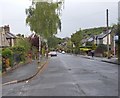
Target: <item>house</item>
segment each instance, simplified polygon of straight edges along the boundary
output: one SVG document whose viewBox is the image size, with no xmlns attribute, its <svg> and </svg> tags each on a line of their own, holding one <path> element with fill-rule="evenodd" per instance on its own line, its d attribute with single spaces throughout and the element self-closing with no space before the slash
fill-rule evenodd
<svg viewBox="0 0 120 98">
<path fill-rule="evenodd" d="M 92 45 L 93 44 L 97 44 L 96 38 L 98 37 L 95 35 L 91 36 L 89 38 L 83 39 L 82 40 L 82 46 L 87 46 L 88 44 L 88 43 Z"/>
<path fill-rule="evenodd" d="M 87 43 L 89 38 L 84 38 L 86 39 L 82 39 L 81 42 L 82 46 L 86 46 L 86 42 Z"/>
<path fill-rule="evenodd" d="M 88 38 L 82 40 L 83 46 L 86 46 L 88 42 L 89 43 L 98 45 L 102 44 L 107 45 L 107 43 L 109 43 L 110 48 L 113 49 L 114 47 L 114 38 L 116 34 L 116 31 L 115 33 L 114 29 L 110 30 L 106 31 L 108 30 L 104 30 L 101 34 L 97 35 L 94 35 Z M 108 42 L 108 41 L 109 41 L 110 42 Z"/>
<path fill-rule="evenodd" d="M 7 26 L 1 27 L 0 28 L 0 48 L 9 47 L 13 47 L 15 43 L 16 36 L 14 34 L 10 33 L 10 28 L 8 24 Z"/>
<path fill-rule="evenodd" d="M 90 43 L 98 45 L 101 44 L 107 45 L 107 36 L 109 40 L 109 45 L 111 45 L 114 40 L 115 32 L 111 30 L 110 29 L 107 33 L 107 31 L 103 31 L 102 33 L 98 35 L 94 35 L 88 38 L 83 40 L 84 42 L 85 43 L 90 42 Z"/>
<path fill-rule="evenodd" d="M 109 40 L 109 42 L 108 42 L 110 46 L 112 40 L 110 39 L 112 39 L 111 36 L 111 30 L 107 31 L 109 32 L 105 31 L 103 32 L 97 36 L 97 45 L 102 44 L 107 45 L 107 37 Z"/>
<path fill-rule="evenodd" d="M 0 48 L 8 47 L 9 45 L 8 41 L 7 41 L 5 32 L 4 27 L 0 27 Z"/>
</svg>

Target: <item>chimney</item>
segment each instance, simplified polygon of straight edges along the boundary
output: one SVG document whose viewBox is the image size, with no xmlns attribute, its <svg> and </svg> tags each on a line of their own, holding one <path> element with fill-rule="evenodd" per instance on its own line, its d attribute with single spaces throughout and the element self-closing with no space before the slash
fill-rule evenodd
<svg viewBox="0 0 120 98">
<path fill-rule="evenodd" d="M 9 25 L 5 25 L 4 27 L 5 33 L 6 33 L 10 32 L 10 28 Z"/>
</svg>

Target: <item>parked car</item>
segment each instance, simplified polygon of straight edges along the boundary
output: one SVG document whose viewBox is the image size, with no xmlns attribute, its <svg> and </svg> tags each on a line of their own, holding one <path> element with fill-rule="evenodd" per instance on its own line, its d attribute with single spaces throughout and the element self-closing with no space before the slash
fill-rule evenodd
<svg viewBox="0 0 120 98">
<path fill-rule="evenodd" d="M 62 54 L 65 54 L 65 51 L 62 51 Z"/>
<path fill-rule="evenodd" d="M 52 57 L 53 56 L 57 56 L 57 52 L 55 51 L 51 51 L 47 54 Z"/>
</svg>

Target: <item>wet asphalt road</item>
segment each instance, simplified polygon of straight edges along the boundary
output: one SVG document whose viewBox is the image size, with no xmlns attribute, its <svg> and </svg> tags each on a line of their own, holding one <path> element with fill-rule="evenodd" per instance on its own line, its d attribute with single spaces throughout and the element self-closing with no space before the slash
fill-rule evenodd
<svg viewBox="0 0 120 98">
<path fill-rule="evenodd" d="M 79 56 L 70 55 L 66 54 L 58 54 L 58 56 L 56 57 L 51 57 L 49 60 L 48 64 L 42 73 L 38 74 L 35 78 L 27 83 L 23 83 L 8 85 L 2 87 L 2 95 L 5 96 L 117 96 L 118 94 L 118 65 L 111 64 L 103 62 L 93 60 L 82 58 Z"/>
</svg>

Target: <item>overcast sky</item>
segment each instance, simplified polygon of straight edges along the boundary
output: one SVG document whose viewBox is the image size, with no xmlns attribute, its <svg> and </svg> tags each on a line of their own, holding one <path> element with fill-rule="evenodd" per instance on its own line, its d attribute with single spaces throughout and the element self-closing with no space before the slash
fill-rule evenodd
<svg viewBox="0 0 120 98">
<path fill-rule="evenodd" d="M 95 27 L 106 26 L 106 9 L 109 9 L 109 25 L 111 25 L 115 23 L 117 23 L 118 17 L 118 1 L 120 0 L 100 0 L 102 1 L 98 0 L 65 0 L 64 9 L 63 9 L 61 18 L 62 20 L 62 32 L 60 32 L 56 35 L 58 36 L 61 37 L 70 37 L 70 35 L 80 28 L 82 29 L 87 28 Z M 26 7 L 27 9 L 31 3 L 31 1 L 29 0 L 0 0 L 0 26 L 9 25 L 10 25 L 11 31 L 13 34 L 17 34 L 19 33 L 27 35 L 30 35 L 31 33 L 28 26 L 26 26 L 25 21 L 26 16 L 25 11 Z"/>
</svg>

